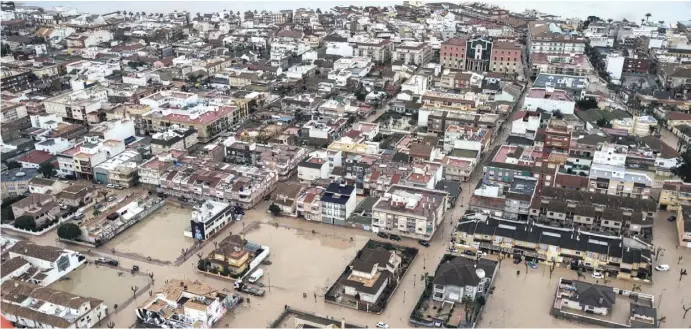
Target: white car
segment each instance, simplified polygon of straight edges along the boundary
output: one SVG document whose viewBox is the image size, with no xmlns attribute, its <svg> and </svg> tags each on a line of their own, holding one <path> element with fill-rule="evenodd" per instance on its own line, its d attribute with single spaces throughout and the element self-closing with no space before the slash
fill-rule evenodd
<svg viewBox="0 0 691 329">
<path fill-rule="evenodd" d="M 603 273 L 599 271 L 594 271 L 592 275 L 593 278 L 598 279 L 603 279 L 604 277 Z"/>
<path fill-rule="evenodd" d="M 113 184 L 107 184 L 106 187 L 109 188 L 115 188 L 115 185 Z"/>
<path fill-rule="evenodd" d="M 387 329 L 389 328 L 389 325 L 381 321 L 376 324 L 376 328 L 380 328 Z"/>
<path fill-rule="evenodd" d="M 671 266 L 664 264 L 662 264 L 657 266 L 654 268 L 658 271 L 669 271 L 670 267 Z"/>
</svg>

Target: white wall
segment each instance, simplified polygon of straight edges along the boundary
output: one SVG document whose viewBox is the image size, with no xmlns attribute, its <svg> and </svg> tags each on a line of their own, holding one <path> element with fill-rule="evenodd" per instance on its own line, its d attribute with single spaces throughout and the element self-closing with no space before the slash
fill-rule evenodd
<svg viewBox="0 0 691 329">
<path fill-rule="evenodd" d="M 607 64 L 606 71 L 610 74 L 611 78 L 617 80 L 621 79 L 625 58 L 624 56 L 618 55 L 607 55 Z"/>
<path fill-rule="evenodd" d="M 319 169 L 315 168 L 308 167 L 302 166 L 298 166 L 298 180 L 305 182 L 310 182 L 317 179 L 324 179 L 328 178 L 328 166 L 325 161 Z"/>
<path fill-rule="evenodd" d="M 524 104 L 525 109 L 532 111 L 534 111 L 540 108 L 544 109 L 545 111 L 552 112 L 559 110 L 563 114 L 573 114 L 574 112 L 575 102 L 567 100 L 556 100 L 541 98 L 537 98 L 525 97 Z"/>
<path fill-rule="evenodd" d="M 536 116 L 530 116 L 527 122 L 522 120 L 523 118 L 513 121 L 512 125 L 511 134 L 525 135 L 527 130 L 534 131 L 533 138 L 539 127 L 540 123 L 540 118 Z"/>
<path fill-rule="evenodd" d="M 352 57 L 354 53 L 354 47 L 347 42 L 327 42 L 326 47 L 326 54 L 331 55 L 337 55 L 345 57 Z"/>
<path fill-rule="evenodd" d="M 72 147 L 74 145 L 69 140 L 62 138 L 53 138 L 54 145 L 43 145 L 40 143 L 35 143 L 35 149 L 47 152 L 53 155 L 64 151 Z"/>
</svg>

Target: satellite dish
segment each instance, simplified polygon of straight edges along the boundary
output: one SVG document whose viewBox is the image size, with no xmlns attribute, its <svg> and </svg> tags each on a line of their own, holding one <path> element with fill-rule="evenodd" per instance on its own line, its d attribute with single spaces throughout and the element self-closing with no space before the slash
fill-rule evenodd
<svg viewBox="0 0 691 329">
<path fill-rule="evenodd" d="M 481 279 L 485 278 L 485 271 L 482 269 L 478 269 L 475 271 L 477 276 Z"/>
</svg>

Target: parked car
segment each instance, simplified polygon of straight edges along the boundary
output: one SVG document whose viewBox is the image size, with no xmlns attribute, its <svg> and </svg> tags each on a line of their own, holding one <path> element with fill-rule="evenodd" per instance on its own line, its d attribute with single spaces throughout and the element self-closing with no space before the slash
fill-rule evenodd
<svg viewBox="0 0 691 329">
<path fill-rule="evenodd" d="M 389 239 L 397 241 L 400 241 L 401 239 L 401 237 L 397 235 L 392 235 L 394 234 L 390 235 L 389 234 Z"/>
<path fill-rule="evenodd" d="M 381 321 L 376 324 L 376 328 L 388 329 L 389 327 L 389 325 Z"/>
<path fill-rule="evenodd" d="M 596 279 L 603 279 L 604 277 L 603 273 L 600 271 L 594 271 L 591 276 Z"/>
<path fill-rule="evenodd" d="M 188 202 L 189 200 L 189 199 L 183 196 L 179 196 L 181 197 L 178 197 L 178 200 L 182 202 Z"/>
<path fill-rule="evenodd" d="M 469 250 L 463 250 L 462 254 L 465 255 L 473 257 L 477 256 L 477 253 L 473 251 Z"/>
<path fill-rule="evenodd" d="M 424 240 L 418 240 L 418 243 L 423 246 L 426 247 L 430 247 L 430 243 Z"/>
<path fill-rule="evenodd" d="M 107 197 L 106 201 L 109 202 L 115 201 L 117 198 L 114 196 L 110 196 L 108 197 Z"/>
<path fill-rule="evenodd" d="M 670 266 L 666 264 L 662 264 L 657 266 L 654 268 L 658 271 L 668 271 L 670 270 Z"/>
<path fill-rule="evenodd" d="M 109 188 L 115 188 L 115 185 L 113 184 L 107 184 L 106 187 Z"/>
<path fill-rule="evenodd" d="M 388 239 L 389 238 L 388 234 L 382 232 L 378 232 L 377 235 L 379 237 L 384 239 Z"/>
<path fill-rule="evenodd" d="M 531 261 L 527 263 L 530 268 L 535 269 L 537 268 L 537 264 L 533 261 Z"/>
<path fill-rule="evenodd" d="M 114 185 L 116 189 L 120 190 L 124 189 L 124 187 L 118 184 L 116 184 Z"/>
<path fill-rule="evenodd" d="M 671 216 L 666 219 L 670 222 L 672 222 L 676 221 L 676 216 Z"/>
<path fill-rule="evenodd" d="M 447 252 L 450 253 L 458 253 L 458 249 L 452 248 L 447 248 Z"/>
<path fill-rule="evenodd" d="M 95 260 L 95 263 L 100 264 L 114 266 L 118 266 L 119 264 L 120 263 L 116 260 L 104 258 L 99 258 Z"/>
<path fill-rule="evenodd" d="M 513 263 L 516 264 L 520 264 L 521 262 L 521 258 L 514 258 Z"/>
<path fill-rule="evenodd" d="M 158 195 L 157 196 L 161 198 L 167 198 L 167 194 L 160 192 L 156 194 Z"/>
<path fill-rule="evenodd" d="M 104 207 L 104 205 L 100 203 L 98 203 L 93 206 L 95 210 L 96 209 L 100 209 Z"/>
</svg>

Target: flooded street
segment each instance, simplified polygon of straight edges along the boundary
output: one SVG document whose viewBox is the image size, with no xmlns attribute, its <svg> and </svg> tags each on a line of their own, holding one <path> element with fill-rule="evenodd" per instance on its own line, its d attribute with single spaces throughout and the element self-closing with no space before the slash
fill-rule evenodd
<svg viewBox="0 0 691 329">
<path fill-rule="evenodd" d="M 135 254 L 139 254 L 143 256 L 164 261 L 174 261 L 181 253 L 181 248 L 188 248 L 193 244 L 193 240 L 183 235 L 184 230 L 189 228 L 191 216 L 191 210 L 188 208 L 180 208 L 169 203 L 140 222 L 135 224 L 131 227 L 108 242 L 102 247 L 109 250 L 114 249 L 120 252 Z M 154 246 L 151 242 L 155 242 Z"/>
<path fill-rule="evenodd" d="M 121 305 L 132 296 L 131 286 L 145 287 L 149 280 L 147 277 L 139 275 L 131 275 L 128 271 L 123 271 L 105 266 L 99 266 L 92 264 L 86 264 L 64 277 L 68 279 L 60 280 L 49 287 L 59 290 L 68 292 L 82 296 L 89 296 L 103 300 L 107 305 L 109 309 L 109 313 L 113 313 L 115 304 Z"/>
<path fill-rule="evenodd" d="M 241 222 L 233 222 L 178 266 L 172 264 L 184 248 L 191 248 L 193 241 L 182 235 L 189 224 L 191 209 L 169 203 L 148 218 L 127 230 L 102 247 L 91 250 L 81 246 L 56 242 L 56 231 L 31 239 L 41 244 L 56 245 L 84 253 L 91 260 L 98 257 L 110 257 L 118 260 L 122 268 L 128 269 L 139 265 L 141 273 L 154 273 L 153 293 L 161 290 L 167 279 L 197 280 L 218 290 L 233 293 L 232 281 L 206 276 L 197 272 L 198 255 L 205 256 L 214 249 L 213 241 L 219 242 L 230 234 L 244 233 L 248 241 L 270 247 L 269 265 L 260 265 L 265 273 L 260 282 L 265 285 L 266 295 L 262 297 L 249 297 L 249 301 L 228 313 L 214 327 L 265 327 L 279 316 L 286 305 L 309 312 L 315 312 L 373 328 L 379 320 L 394 328 L 410 327 L 408 319 L 424 288 L 420 279 L 427 273 L 432 275 L 446 249 L 455 225 L 464 211 L 482 171 L 480 166 L 468 183 L 462 183 L 462 193 L 457 202 L 457 207 L 449 210 L 427 249 L 409 238 L 395 243 L 419 249 L 419 253 L 381 315 L 371 314 L 324 302 L 323 295 L 369 239 L 382 240 L 372 233 L 360 229 L 341 227 L 289 217 L 275 217 L 266 212 L 269 202 L 263 202 L 245 213 Z M 515 265 L 509 260 L 504 260 L 480 322 L 479 327 L 588 327 L 579 323 L 555 319 L 549 314 L 559 277 L 575 279 L 576 272 L 558 267 L 550 280 L 548 268 L 542 265 L 526 274 L 523 265 Z M 667 317 L 661 327 L 691 327 L 691 315 L 684 320 L 681 303 L 691 306 L 691 276 L 679 281 L 680 268 L 691 269 L 691 250 L 675 248 L 676 227 L 665 220 L 669 213 L 659 213 L 654 224 L 654 244 L 665 249 L 657 264 L 670 264 L 670 272 L 655 272 L 653 285 L 641 285 L 642 292 L 653 294 L 659 307 L 658 317 Z M 136 320 L 135 309 L 147 300 L 150 291 L 146 291 L 133 302 L 118 309 L 116 315 L 112 308 L 114 304 L 121 304 L 132 296 L 131 286 L 145 287 L 149 282 L 148 276 L 132 276 L 129 272 L 119 275 L 116 269 L 87 265 L 68 275 L 70 279 L 53 284 L 53 288 L 102 299 L 109 305 L 111 315 L 106 322 L 113 321 L 116 327 L 131 327 Z M 149 262 L 136 257 L 110 255 L 112 250 L 172 262 L 168 265 Z M 610 284 L 619 288 L 632 289 L 632 281 L 613 280 Z M 507 125 L 501 135 L 511 130 Z M 585 281 L 594 282 L 588 275 Z M 520 269 L 522 273 L 517 277 L 515 273 Z"/>
</svg>

